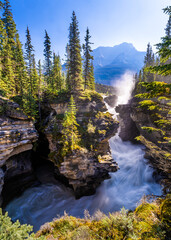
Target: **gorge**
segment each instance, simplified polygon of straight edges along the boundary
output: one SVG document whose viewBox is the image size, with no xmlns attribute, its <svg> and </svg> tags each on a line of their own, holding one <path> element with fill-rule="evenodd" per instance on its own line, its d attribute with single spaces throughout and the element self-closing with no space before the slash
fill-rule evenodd
<svg viewBox="0 0 171 240">
<path fill-rule="evenodd" d="M 134 210 L 143 195 L 149 195 L 153 194 L 158 196 L 162 194 L 161 186 L 156 181 L 154 177 L 154 170 L 148 163 L 144 156 L 144 146 L 139 144 L 134 144 L 128 141 L 123 142 L 119 136 L 118 137 L 119 132 L 109 140 L 112 157 L 119 165 L 119 170 L 114 173 L 110 173 L 111 178 L 103 182 L 97 189 L 96 194 L 89 196 L 84 196 L 76 200 L 74 194 L 73 190 L 65 186 L 55 179 L 53 173 L 47 165 L 42 166 L 38 171 L 39 173 L 38 179 L 39 178 L 43 184 L 29 188 L 20 196 L 11 201 L 5 208 L 9 215 L 14 221 L 19 219 L 21 223 L 28 223 L 34 226 L 34 231 L 38 230 L 43 223 L 51 221 L 58 215 L 63 215 L 65 211 L 72 216 L 80 217 L 84 217 L 84 210 L 88 210 L 90 214 L 94 214 L 98 209 L 107 214 L 110 212 L 118 211 L 123 207 Z M 129 78 L 125 77 L 122 84 L 123 88 L 119 95 L 116 105 L 122 104 L 126 104 L 130 96 L 131 89 L 133 85 L 130 76 Z M 115 115 L 116 115 L 115 109 L 107 105 L 108 111 Z"/>
</svg>

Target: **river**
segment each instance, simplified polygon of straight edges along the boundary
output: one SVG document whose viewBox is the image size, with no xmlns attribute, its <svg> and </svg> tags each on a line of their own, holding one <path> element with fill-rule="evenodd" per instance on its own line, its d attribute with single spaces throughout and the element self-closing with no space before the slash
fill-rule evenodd
<svg viewBox="0 0 171 240">
<path fill-rule="evenodd" d="M 40 186 L 27 189 L 21 196 L 13 200 L 7 205 L 5 210 L 8 211 L 9 215 L 14 221 L 19 219 L 21 223 L 26 223 L 34 226 L 34 231 L 37 231 L 41 225 L 49 221 L 52 221 L 55 217 L 63 215 L 64 211 L 69 214 L 78 217 L 83 217 L 85 208 L 90 214 L 94 214 L 98 209 L 107 214 L 110 212 L 118 211 L 123 207 L 133 210 L 144 195 L 161 195 L 162 191 L 160 186 L 153 177 L 153 168 L 148 164 L 146 159 L 144 159 L 144 152 L 143 150 L 144 146 L 132 144 L 131 142 L 123 142 L 118 135 L 111 138 L 109 142 L 112 154 L 113 157 L 118 164 L 120 169 L 116 172 L 110 174 L 112 179 L 105 180 L 97 190 L 95 195 L 83 197 L 78 200 L 75 199 L 72 190 L 57 182 L 43 184 Z M 120 95 L 120 103 L 124 103 Z M 114 109 L 109 109 L 109 111 L 114 113 Z"/>
</svg>

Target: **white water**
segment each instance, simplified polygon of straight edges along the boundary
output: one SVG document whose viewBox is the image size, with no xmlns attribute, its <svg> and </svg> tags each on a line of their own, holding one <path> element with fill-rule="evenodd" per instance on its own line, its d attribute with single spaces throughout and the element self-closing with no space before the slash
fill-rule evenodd
<svg viewBox="0 0 171 240">
<path fill-rule="evenodd" d="M 92 196 L 84 197 L 76 201 L 71 190 L 58 183 L 59 184 L 46 184 L 26 190 L 20 197 L 15 199 L 8 204 L 6 208 L 13 220 L 19 219 L 21 223 L 27 223 L 33 225 L 36 232 L 41 225 L 48 221 L 52 221 L 52 219 L 58 215 L 63 215 L 65 211 L 71 215 L 83 218 L 85 209 L 89 210 L 90 214 L 92 214 L 99 209 L 105 213 L 117 211 L 124 207 L 128 209 L 134 209 L 144 194 L 146 195 L 150 194 L 161 195 L 161 188 L 159 184 L 157 184 L 153 178 L 153 169 L 149 166 L 144 158 L 143 145 L 134 145 L 129 142 L 123 142 L 118 135 L 110 139 L 110 145 L 113 157 L 121 168 L 115 173 L 111 173 L 111 179 L 105 180 L 97 190 L 96 194 Z M 125 95 L 120 94 L 119 103 L 125 103 L 129 99 L 130 91 Z M 128 89 L 129 82 L 124 86 Z M 114 113 L 113 109 L 108 109 L 111 111 Z"/>
</svg>

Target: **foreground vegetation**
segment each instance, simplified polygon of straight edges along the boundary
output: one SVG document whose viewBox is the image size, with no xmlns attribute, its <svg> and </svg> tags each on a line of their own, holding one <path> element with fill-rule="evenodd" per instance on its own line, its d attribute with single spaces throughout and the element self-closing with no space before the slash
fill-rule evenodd
<svg viewBox="0 0 171 240">
<path fill-rule="evenodd" d="M 32 230 L 31 226 L 24 225 L 20 225 L 18 221 L 13 224 L 7 214 L 4 217 L 0 211 L 0 239 L 4 240 L 8 239 L 9 240 L 17 239 L 18 240 L 27 239 L 31 240 L 36 239 L 45 239 L 50 240 L 54 239 L 63 240 L 77 240 L 75 239 L 84 240 L 102 240 L 100 239 L 107 240 L 113 239 L 122 240 L 135 240 L 160 240 L 169 239 L 171 228 L 171 195 L 168 195 L 165 200 L 160 198 L 150 203 L 146 200 L 142 200 L 142 203 L 136 208 L 134 212 L 123 209 L 119 212 L 113 213 L 108 216 L 99 211 L 97 211 L 92 218 L 86 210 L 84 219 L 73 217 L 66 214 L 62 217 L 53 220 L 53 222 L 47 223 L 41 227 L 41 229 L 35 234 L 28 234 Z"/>
</svg>

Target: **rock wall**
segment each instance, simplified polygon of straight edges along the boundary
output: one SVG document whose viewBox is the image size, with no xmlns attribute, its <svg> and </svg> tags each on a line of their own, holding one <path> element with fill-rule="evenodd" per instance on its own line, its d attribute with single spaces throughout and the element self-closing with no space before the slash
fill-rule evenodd
<svg viewBox="0 0 171 240">
<path fill-rule="evenodd" d="M 34 123 L 19 109 L 19 105 L 10 101 L 6 99 L 0 98 L 0 200 L 0 204 L 2 204 L 2 197 L 1 193 L 3 188 L 4 180 L 7 176 L 7 174 L 10 179 L 9 172 L 12 177 L 31 171 L 31 166 L 29 160 L 26 162 L 22 159 L 21 161 L 17 160 L 19 158 L 15 157 L 20 154 L 25 152 L 29 152 L 33 147 L 33 143 L 37 140 L 37 132 L 35 128 Z"/>
<path fill-rule="evenodd" d="M 148 131 L 141 128 L 145 126 L 154 129 L 156 128 L 154 116 L 154 112 L 139 107 L 137 99 L 132 99 L 129 104 L 117 106 L 116 110 L 119 114 L 121 131 L 120 132 L 120 137 L 125 141 L 126 140 L 134 141 L 135 137 L 139 136 L 139 141 L 146 146 L 146 152 L 145 157 L 149 159 L 153 166 L 162 176 L 166 192 L 171 190 L 170 188 L 171 184 L 171 146 L 170 142 L 163 139 L 171 139 L 171 130 L 170 126 L 165 125 L 165 133 L 164 137 L 162 131 Z M 166 100 L 162 100 L 160 104 L 160 108 L 164 111 L 162 113 L 166 120 L 171 120 L 171 114 L 165 114 L 169 111 L 165 111 L 163 110 L 167 109 L 171 110 L 170 104 L 168 105 Z"/>
<path fill-rule="evenodd" d="M 68 181 L 68 183 L 74 190 L 76 197 L 78 198 L 85 195 L 89 195 L 94 193 L 97 187 L 104 179 L 109 178 L 109 172 L 115 172 L 118 168 L 116 162 L 112 159 L 109 146 L 108 140 L 116 134 L 119 124 L 119 123 L 112 118 L 112 115 L 103 113 L 107 110 L 104 102 L 102 98 L 95 100 L 77 100 L 76 103 L 78 111 L 77 112 L 77 120 L 80 125 L 81 131 L 81 138 L 84 143 L 85 148 L 75 152 L 67 156 L 63 159 L 61 159 L 59 154 L 61 146 L 60 139 L 61 139 L 62 121 L 59 116 L 66 111 L 67 107 L 67 103 L 53 104 L 48 104 L 50 105 L 45 107 L 51 109 L 48 116 L 43 120 L 46 124 L 44 131 L 49 143 L 49 147 L 50 151 L 49 158 L 57 166 L 59 171 L 58 174 L 59 179 L 61 179 L 61 176 Z M 95 132 L 87 132 L 87 126 L 90 120 Z"/>
</svg>

